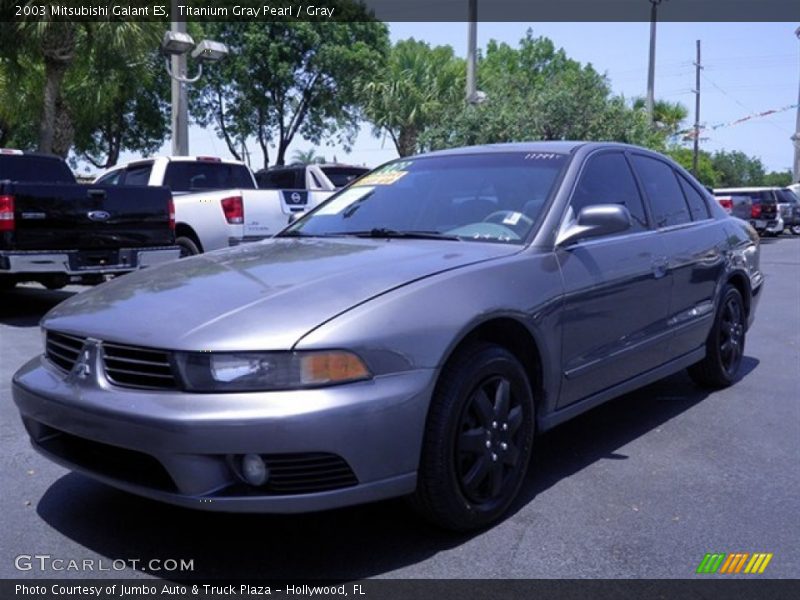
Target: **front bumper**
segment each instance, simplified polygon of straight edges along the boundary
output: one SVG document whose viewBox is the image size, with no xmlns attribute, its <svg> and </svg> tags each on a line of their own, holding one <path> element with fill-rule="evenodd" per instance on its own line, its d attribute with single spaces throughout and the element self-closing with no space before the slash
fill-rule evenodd
<svg viewBox="0 0 800 600">
<path fill-rule="evenodd" d="M 179 258 L 181 250 L 175 246 L 167 247 L 139 248 L 124 248 L 106 253 L 99 251 L 83 251 L 79 250 L 59 251 L 0 251 L 0 274 L 33 273 L 43 274 L 50 273 L 66 274 L 71 276 L 90 275 L 117 274 L 153 266 Z"/>
<path fill-rule="evenodd" d="M 65 375 L 40 356 L 24 365 L 13 377 L 13 396 L 35 448 L 52 460 L 129 492 L 186 507 L 223 511 L 288 513 L 321 510 L 408 494 L 414 490 L 426 415 L 434 380 L 433 370 L 418 370 L 378 377 L 371 381 L 313 390 L 239 394 L 197 394 L 117 388 L 100 379 L 83 380 Z M 340 489 L 305 493 L 272 493 L 243 483 L 232 465 L 233 457 L 248 454 L 297 456 L 306 453 L 324 453 L 340 457 L 352 469 L 356 482 Z"/>
</svg>

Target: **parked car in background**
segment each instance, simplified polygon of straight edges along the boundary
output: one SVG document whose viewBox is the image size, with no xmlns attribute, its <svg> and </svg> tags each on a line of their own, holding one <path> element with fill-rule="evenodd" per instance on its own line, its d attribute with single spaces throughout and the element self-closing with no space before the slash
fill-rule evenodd
<svg viewBox="0 0 800 600">
<path fill-rule="evenodd" d="M 778 198 L 775 191 L 780 188 L 766 187 L 740 187 L 738 188 L 720 188 L 714 189 L 714 195 L 718 198 L 729 198 L 733 196 L 744 196 L 750 199 L 751 206 L 750 223 L 760 234 L 773 235 L 778 235 L 783 232 L 785 225 L 778 209 Z"/>
<path fill-rule="evenodd" d="M 255 174 L 260 189 L 285 189 L 332 192 L 341 189 L 369 171 L 369 168 L 336 163 L 326 164 L 309 164 L 300 163 L 284 166 L 278 166 L 260 170 Z"/>
<path fill-rule="evenodd" d="M 174 215 L 170 191 L 162 187 L 147 189 L 129 185 L 116 187 L 77 184 L 74 175 L 62 158 L 2 148 L 0 152 L 0 289 L 7 289 L 25 281 L 39 282 L 49 289 L 58 289 L 70 283 L 95 284 L 107 278 L 169 261 L 178 257 L 179 249 L 175 246 Z"/>
<path fill-rule="evenodd" d="M 642 148 L 610 143 L 540 142 L 462 148 L 396 160 L 366 175 L 270 240 L 184 261 L 114 281 L 63 302 L 44 316 L 45 353 L 24 365 L 13 377 L 13 395 L 35 448 L 57 462 L 133 493 L 197 509 L 250 512 L 297 512 L 319 510 L 406 495 L 423 514 L 444 527 L 462 530 L 485 526 L 499 519 L 514 501 L 525 479 L 535 436 L 610 399 L 686 368 L 699 385 L 722 388 L 735 382 L 763 286 L 758 236 L 748 224 L 729 216 L 687 171 L 663 156 Z"/>
<path fill-rule="evenodd" d="M 301 213 L 314 205 L 305 198 L 287 196 L 276 191 L 258 190 L 252 170 L 244 163 L 211 157 L 181 157 L 173 156 L 140 160 L 117 166 L 102 174 L 95 182 L 107 185 L 132 184 L 169 187 L 173 194 L 176 216 L 176 241 L 181 249 L 181 255 L 185 256 L 264 239 L 273 235 L 285 227 L 293 213 Z"/>
<path fill-rule="evenodd" d="M 725 211 L 730 215 L 749 222 L 752 217 L 752 208 L 753 204 L 750 196 L 738 194 L 715 194 L 716 199 Z"/>
<path fill-rule="evenodd" d="M 778 207 L 780 216 L 784 223 L 785 227 L 794 235 L 800 235 L 800 199 L 791 188 L 775 189 L 775 191 L 778 201 Z"/>
</svg>

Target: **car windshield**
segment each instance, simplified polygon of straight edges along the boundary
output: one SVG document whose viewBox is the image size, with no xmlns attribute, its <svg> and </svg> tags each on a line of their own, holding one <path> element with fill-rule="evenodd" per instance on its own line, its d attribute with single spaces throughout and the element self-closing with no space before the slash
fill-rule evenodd
<svg viewBox="0 0 800 600">
<path fill-rule="evenodd" d="M 438 239 L 522 243 L 536 223 L 568 158 L 565 154 L 541 152 L 515 152 L 459 155 L 402 159 L 379 168 L 328 200 L 286 230 L 282 236 L 322 236 L 419 237 Z"/>
</svg>

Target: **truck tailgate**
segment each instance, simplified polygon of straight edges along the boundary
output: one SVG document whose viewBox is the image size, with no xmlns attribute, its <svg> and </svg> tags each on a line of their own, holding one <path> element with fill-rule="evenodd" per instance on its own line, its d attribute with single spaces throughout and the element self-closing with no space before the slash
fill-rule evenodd
<svg viewBox="0 0 800 600">
<path fill-rule="evenodd" d="M 8 183 L 2 188 L 14 197 L 15 216 L 14 247 L 20 250 L 88 249 L 159 246 L 174 244 L 174 232 L 169 226 L 170 191 L 164 187 L 83 185 L 34 183 Z"/>
<path fill-rule="evenodd" d="M 329 197 L 334 192 L 326 191 L 288 190 L 242 190 L 244 209 L 244 234 L 246 238 L 266 237 L 274 235 L 288 225 L 290 215 L 294 213 L 302 213 L 310 210 Z"/>
</svg>

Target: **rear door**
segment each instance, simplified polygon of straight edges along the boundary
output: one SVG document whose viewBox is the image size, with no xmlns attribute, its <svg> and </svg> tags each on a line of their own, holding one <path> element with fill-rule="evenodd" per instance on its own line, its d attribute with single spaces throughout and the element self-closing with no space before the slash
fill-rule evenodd
<svg viewBox="0 0 800 600">
<path fill-rule="evenodd" d="M 700 190 L 699 185 L 682 174 L 666 161 L 650 156 L 634 154 L 632 160 L 635 170 L 644 189 L 653 221 L 666 253 L 668 272 L 672 282 L 667 322 L 670 335 L 668 358 L 675 358 L 699 348 L 706 339 L 713 315 L 716 287 L 725 268 L 723 250 L 727 243 L 724 228 L 711 216 L 705 195 Z"/>
<path fill-rule="evenodd" d="M 556 251 L 564 282 L 565 296 L 562 318 L 562 362 L 564 369 L 559 406 L 563 406 L 604 390 L 662 364 L 666 355 L 666 321 L 669 304 L 670 281 L 666 271 L 665 252 L 661 237 L 651 228 L 639 189 L 625 154 L 620 151 L 603 151 L 588 158 L 572 196 L 570 208 L 575 216 L 584 206 L 613 203 L 624 204 L 632 215 L 632 227 L 624 233 L 584 240 Z"/>
</svg>

